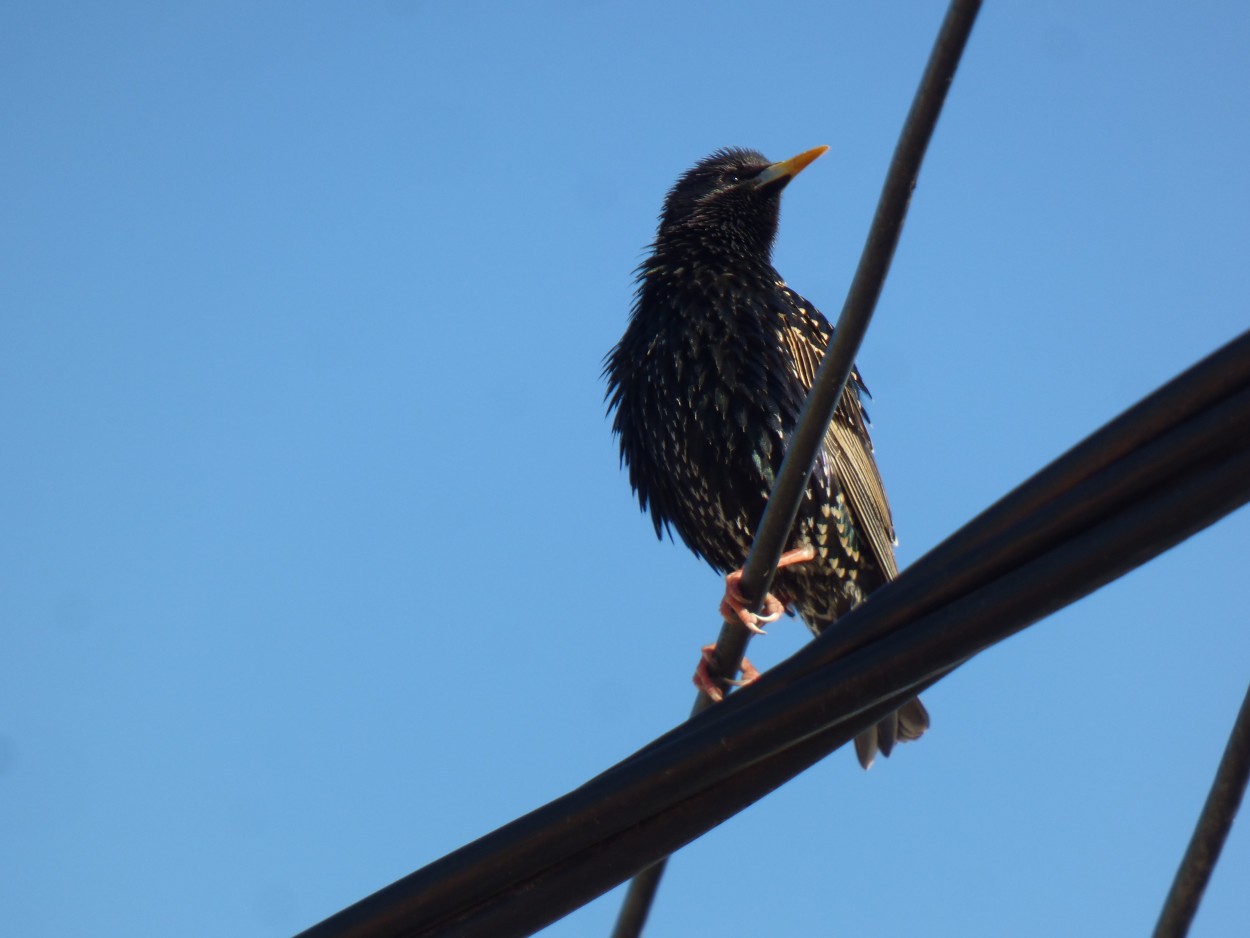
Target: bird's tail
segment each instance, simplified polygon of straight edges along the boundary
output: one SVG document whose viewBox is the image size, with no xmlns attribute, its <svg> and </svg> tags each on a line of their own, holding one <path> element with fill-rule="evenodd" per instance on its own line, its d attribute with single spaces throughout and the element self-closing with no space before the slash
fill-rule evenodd
<svg viewBox="0 0 1250 938">
<path fill-rule="evenodd" d="M 865 770 L 871 767 L 878 752 L 888 758 L 896 742 L 919 739 L 930 726 L 929 714 L 919 699 L 915 698 L 884 718 L 875 725 L 857 736 L 854 741 L 858 761 Z"/>
</svg>

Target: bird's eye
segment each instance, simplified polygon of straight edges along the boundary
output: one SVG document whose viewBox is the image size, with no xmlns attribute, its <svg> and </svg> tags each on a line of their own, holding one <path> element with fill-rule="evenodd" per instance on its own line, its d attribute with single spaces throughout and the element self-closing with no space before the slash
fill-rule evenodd
<svg viewBox="0 0 1250 938">
<path fill-rule="evenodd" d="M 741 176 L 739 172 L 735 170 L 730 170 L 722 173 L 721 176 L 721 183 L 727 185 L 732 185 L 741 181 Z"/>
</svg>

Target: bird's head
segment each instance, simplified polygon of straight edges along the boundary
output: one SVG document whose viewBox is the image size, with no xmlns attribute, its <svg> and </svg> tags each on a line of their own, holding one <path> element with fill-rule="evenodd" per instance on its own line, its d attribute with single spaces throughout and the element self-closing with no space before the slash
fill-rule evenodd
<svg viewBox="0 0 1250 938">
<path fill-rule="evenodd" d="M 656 244 L 657 249 L 693 241 L 705 248 L 724 248 L 735 253 L 768 258 L 777 231 L 781 191 L 804 168 L 829 149 L 821 145 L 781 162 L 771 163 L 758 151 L 738 148 L 722 149 L 701 161 L 679 179 L 665 198 Z"/>
</svg>

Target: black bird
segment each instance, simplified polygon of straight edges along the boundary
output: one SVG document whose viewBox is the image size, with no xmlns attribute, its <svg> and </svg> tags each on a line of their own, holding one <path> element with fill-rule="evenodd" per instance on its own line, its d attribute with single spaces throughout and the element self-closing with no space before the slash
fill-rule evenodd
<svg viewBox="0 0 1250 938">
<path fill-rule="evenodd" d="M 720 149 L 685 173 L 666 196 L 651 254 L 638 269 L 636 298 L 625 334 L 606 359 L 609 407 L 632 487 L 659 534 L 675 529 L 687 546 L 728 578 L 725 614 L 739 614 L 748 627 L 773 618 L 787 605 L 817 634 L 897 574 L 892 517 L 874 457 L 861 395 L 868 393 L 855 369 L 828 430 L 789 541 L 790 550 L 774 581 L 773 615 L 756 619 L 735 599 L 735 574 L 744 564 L 791 435 L 833 329 L 816 307 L 788 287 L 771 262 L 783 188 L 828 147 L 819 147 L 774 164 L 752 149 Z M 869 768 L 878 750 L 888 756 L 897 739 L 916 739 L 928 728 L 928 714 L 915 699 L 855 740 L 860 763 Z"/>
</svg>

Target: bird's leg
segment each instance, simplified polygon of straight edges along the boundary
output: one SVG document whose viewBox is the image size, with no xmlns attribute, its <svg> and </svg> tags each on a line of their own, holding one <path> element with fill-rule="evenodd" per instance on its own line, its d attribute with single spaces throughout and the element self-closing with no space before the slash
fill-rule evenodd
<svg viewBox="0 0 1250 938">
<path fill-rule="evenodd" d="M 727 575 L 725 594 L 720 606 L 720 612 L 727 622 L 739 621 L 749 630 L 757 634 L 766 634 L 759 624 L 777 621 L 785 610 L 785 606 L 770 593 L 763 598 L 764 614 L 757 614 L 748 609 L 748 603 L 738 587 L 744 571 L 740 569 Z M 815 550 L 809 545 L 784 553 L 778 561 L 777 569 L 801 563 L 809 562 L 815 558 Z"/>
<path fill-rule="evenodd" d="M 693 678 L 694 685 L 714 702 L 720 702 L 724 696 L 715 673 L 719 670 L 719 664 L 715 657 L 716 644 L 710 644 L 701 648 L 701 659 Z M 744 657 L 741 668 L 742 678 L 735 680 L 726 680 L 730 684 L 736 686 L 744 686 L 759 678 L 760 672 Z"/>
<path fill-rule="evenodd" d="M 776 621 L 785 610 L 785 605 L 770 593 L 763 598 L 765 611 L 762 615 L 751 612 L 739 586 L 743 571 L 739 569 L 726 576 L 726 590 L 720 609 L 722 616 L 729 622 L 739 621 L 749 630 L 758 634 L 767 634 L 757 624 Z M 714 702 L 720 702 L 724 696 L 716 676 L 719 666 L 715 656 L 715 644 L 703 647 L 700 661 L 693 678 L 694 684 Z M 815 557 L 815 551 L 810 545 L 786 552 L 778 561 L 777 569 L 812 561 Z M 741 667 L 742 679 L 725 681 L 733 686 L 744 686 L 759 678 L 759 672 L 744 656 Z"/>
</svg>

